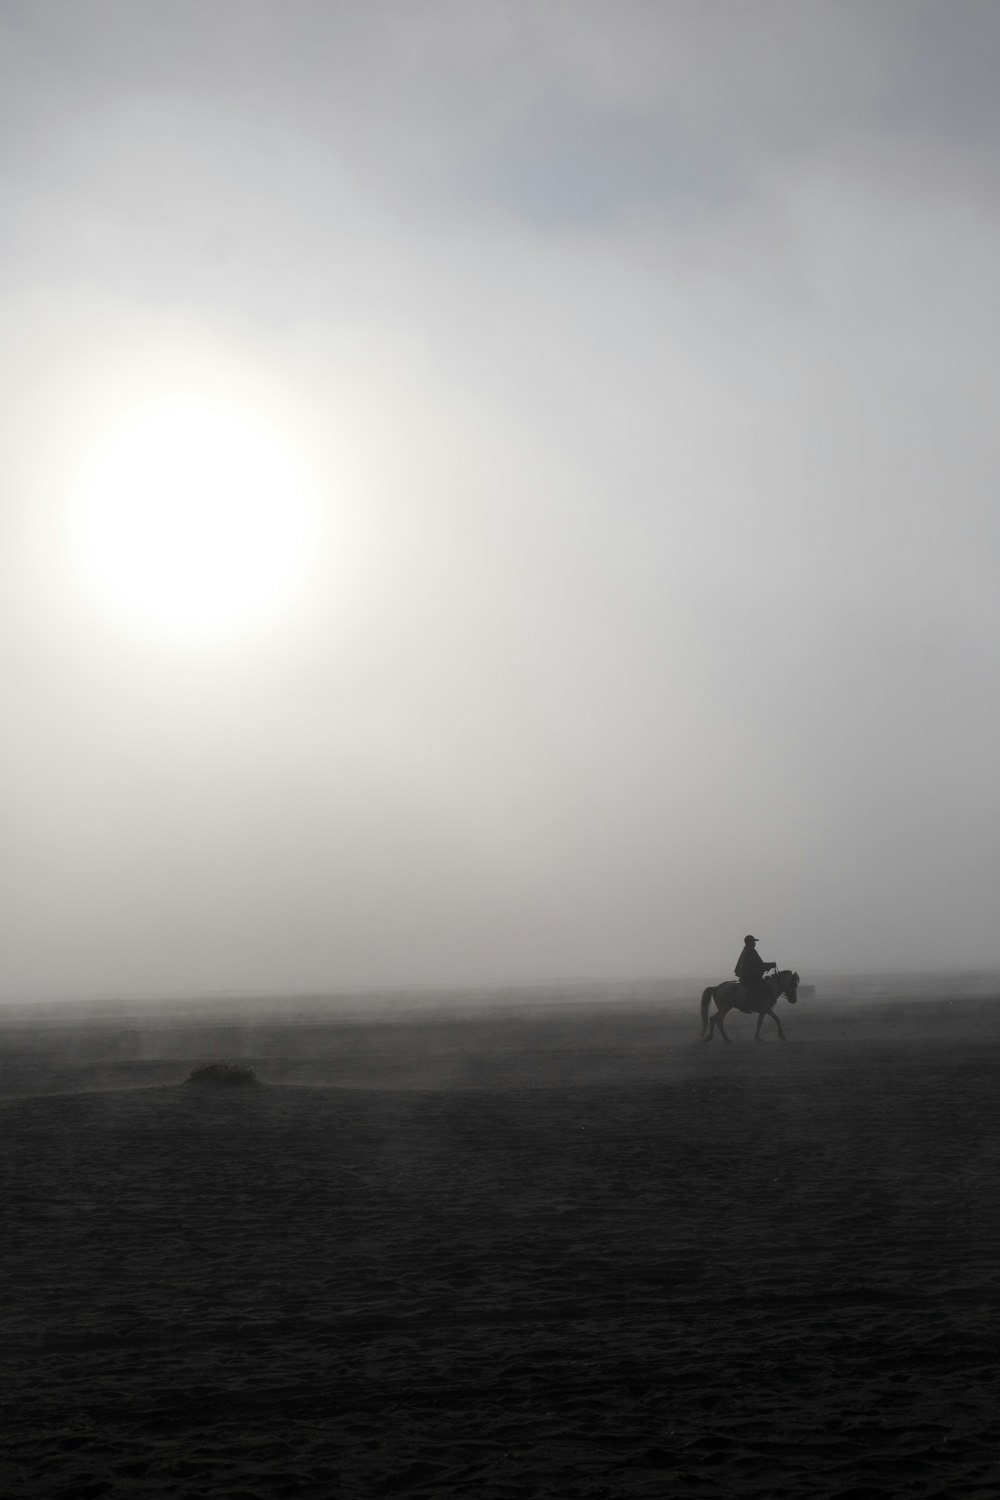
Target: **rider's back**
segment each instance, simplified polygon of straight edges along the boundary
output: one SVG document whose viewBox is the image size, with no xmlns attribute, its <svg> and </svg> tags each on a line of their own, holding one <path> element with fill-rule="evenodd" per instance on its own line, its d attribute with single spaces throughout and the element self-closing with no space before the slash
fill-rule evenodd
<svg viewBox="0 0 1000 1500">
<path fill-rule="evenodd" d="M 756 951 L 756 939 L 747 935 L 743 949 L 737 961 L 734 971 L 738 980 L 748 988 L 756 988 L 762 984 L 768 966 Z"/>
</svg>

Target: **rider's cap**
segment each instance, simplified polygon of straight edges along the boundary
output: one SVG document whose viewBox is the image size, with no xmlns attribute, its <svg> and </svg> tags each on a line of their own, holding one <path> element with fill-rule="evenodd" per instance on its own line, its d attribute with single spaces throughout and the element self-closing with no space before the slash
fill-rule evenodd
<svg viewBox="0 0 1000 1500">
<path fill-rule="evenodd" d="M 749 934 L 745 936 L 744 941 L 746 943 L 755 943 L 759 940 L 754 936 Z"/>
</svg>

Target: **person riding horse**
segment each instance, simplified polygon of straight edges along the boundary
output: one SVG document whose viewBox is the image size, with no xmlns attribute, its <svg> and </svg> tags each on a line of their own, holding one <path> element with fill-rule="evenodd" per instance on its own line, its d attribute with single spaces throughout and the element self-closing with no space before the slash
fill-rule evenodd
<svg viewBox="0 0 1000 1500">
<path fill-rule="evenodd" d="M 743 948 L 734 970 L 737 978 L 749 997 L 755 998 L 761 995 L 764 989 L 764 979 L 768 971 L 777 969 L 774 961 L 764 961 L 756 951 L 757 938 L 752 935 L 746 935 Z"/>
</svg>

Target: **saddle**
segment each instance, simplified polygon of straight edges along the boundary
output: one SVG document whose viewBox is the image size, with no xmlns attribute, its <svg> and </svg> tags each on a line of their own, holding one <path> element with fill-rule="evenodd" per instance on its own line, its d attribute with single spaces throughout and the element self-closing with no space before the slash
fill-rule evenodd
<svg viewBox="0 0 1000 1500">
<path fill-rule="evenodd" d="M 738 991 L 734 999 L 735 1008 L 746 1014 L 756 1013 L 759 1009 L 761 1001 L 766 1000 L 771 1001 L 773 996 L 766 978 L 758 985 L 749 988 L 744 981 L 737 981 Z"/>
</svg>

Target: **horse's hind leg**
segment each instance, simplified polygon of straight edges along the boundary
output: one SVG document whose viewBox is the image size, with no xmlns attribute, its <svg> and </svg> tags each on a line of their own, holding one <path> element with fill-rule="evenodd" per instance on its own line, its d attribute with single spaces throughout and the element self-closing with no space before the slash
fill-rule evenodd
<svg viewBox="0 0 1000 1500">
<path fill-rule="evenodd" d="M 713 1014 L 709 1019 L 705 1030 L 702 1037 L 702 1042 L 707 1043 L 712 1041 L 714 1037 L 714 1030 L 716 1018 Z"/>
<path fill-rule="evenodd" d="M 720 1033 L 726 1043 L 731 1045 L 733 1043 L 725 1031 L 722 1018 L 722 1013 L 721 1011 L 717 1016 L 713 1018 L 718 1027 Z"/>
<path fill-rule="evenodd" d="M 765 1012 L 761 1010 L 758 1014 L 758 1019 L 755 1034 L 755 1041 L 759 1041 L 760 1037 L 762 1024 Z"/>
</svg>

